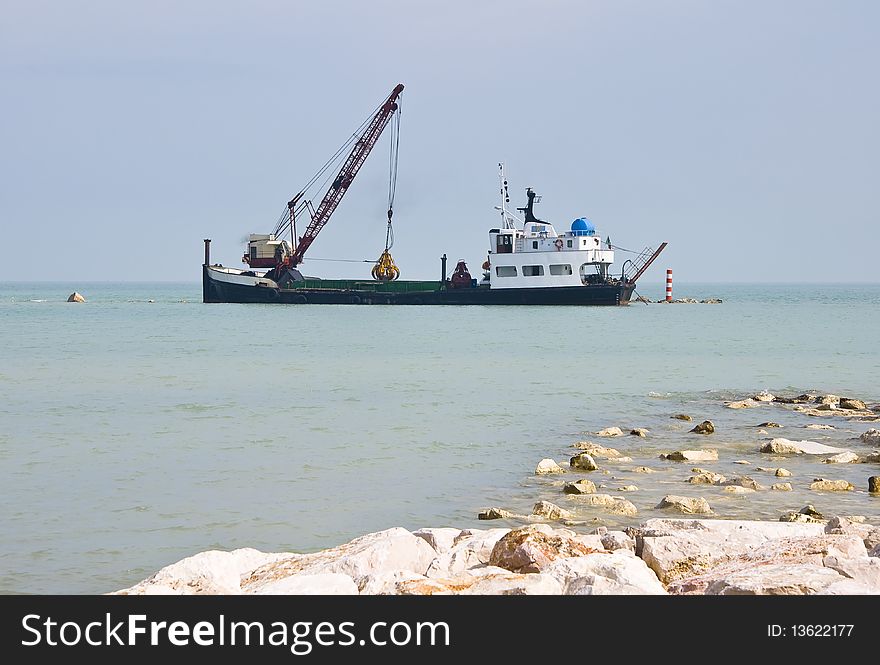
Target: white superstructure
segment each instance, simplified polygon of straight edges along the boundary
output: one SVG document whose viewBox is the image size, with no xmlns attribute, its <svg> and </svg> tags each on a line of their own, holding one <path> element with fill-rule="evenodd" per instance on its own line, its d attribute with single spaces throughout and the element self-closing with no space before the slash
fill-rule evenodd
<svg viewBox="0 0 880 665">
<path fill-rule="evenodd" d="M 506 210 L 509 199 L 502 164 L 500 168 L 502 203 L 500 207 L 502 222 L 501 227 L 489 230 L 489 256 L 484 268 L 483 284 L 488 283 L 492 289 L 584 286 L 596 282 L 603 282 L 608 278 L 609 267 L 614 261 L 614 252 L 608 240 L 604 244 L 590 222 L 582 218 L 574 220 L 569 231 L 559 234 L 552 224 L 535 218 L 532 205 L 539 200 L 531 188 L 527 189 L 528 204 L 519 210 L 525 214 L 522 221 Z"/>
</svg>

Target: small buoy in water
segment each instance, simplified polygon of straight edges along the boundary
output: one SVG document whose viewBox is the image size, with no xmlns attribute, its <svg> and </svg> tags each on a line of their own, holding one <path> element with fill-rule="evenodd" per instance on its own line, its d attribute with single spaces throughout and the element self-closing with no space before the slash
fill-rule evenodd
<svg viewBox="0 0 880 665">
<path fill-rule="evenodd" d="M 86 301 L 84 297 L 78 292 L 74 292 L 68 297 L 67 302 L 85 303 Z"/>
</svg>

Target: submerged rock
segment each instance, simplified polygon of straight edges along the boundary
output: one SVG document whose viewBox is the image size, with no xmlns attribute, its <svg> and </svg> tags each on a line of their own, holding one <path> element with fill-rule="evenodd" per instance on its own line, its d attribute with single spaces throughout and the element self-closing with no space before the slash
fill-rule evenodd
<svg viewBox="0 0 880 665">
<path fill-rule="evenodd" d="M 692 476 L 686 481 L 691 484 L 701 484 L 714 485 L 723 483 L 727 478 L 721 474 L 708 471 L 703 471 L 694 476 Z"/>
<path fill-rule="evenodd" d="M 880 430 L 874 428 L 870 428 L 864 433 L 859 437 L 862 442 L 874 445 L 880 445 Z"/>
<path fill-rule="evenodd" d="M 588 453 L 580 453 L 570 458 L 570 466 L 573 468 L 586 471 L 593 471 L 598 469 L 598 466 L 592 456 Z"/>
<path fill-rule="evenodd" d="M 831 430 L 835 429 L 834 426 L 827 424 L 809 424 L 805 426 L 806 429 L 821 430 Z"/>
<path fill-rule="evenodd" d="M 743 400 L 728 402 L 725 407 L 732 409 L 736 409 L 753 408 L 759 406 L 759 403 L 754 400 L 750 398 Z"/>
<path fill-rule="evenodd" d="M 756 490 L 752 488 L 741 486 L 724 486 L 724 492 L 732 494 L 747 494 L 754 493 Z"/>
<path fill-rule="evenodd" d="M 757 426 L 757 427 L 762 428 L 780 428 L 783 426 L 777 423 L 768 421 L 769 422 L 764 422 L 758 425 Z"/>
<path fill-rule="evenodd" d="M 778 483 L 771 485 L 771 490 L 784 491 L 792 491 L 792 485 L 787 482 L 785 483 Z"/>
<path fill-rule="evenodd" d="M 866 403 L 861 400 L 855 399 L 841 399 L 839 404 L 839 408 L 843 409 L 852 410 L 861 410 L 863 411 L 867 409 Z"/>
<path fill-rule="evenodd" d="M 617 491 L 625 492 L 629 492 L 638 491 L 638 487 L 634 485 L 624 485 L 618 488 L 617 487 Z"/>
<path fill-rule="evenodd" d="M 767 391 L 765 390 L 751 397 L 751 399 L 761 402 L 771 402 L 775 400 L 775 396 Z"/>
<path fill-rule="evenodd" d="M 764 489 L 754 480 L 746 475 L 725 480 L 722 484 L 726 486 L 737 486 L 747 488 L 753 490 Z"/>
<path fill-rule="evenodd" d="M 633 468 L 633 472 L 638 473 L 642 473 L 649 474 L 656 473 L 657 471 L 645 466 L 638 466 Z"/>
<path fill-rule="evenodd" d="M 582 479 L 577 481 L 566 483 L 563 487 L 563 492 L 567 494 L 594 494 L 596 491 L 596 487 L 594 483 L 587 479 Z"/>
<path fill-rule="evenodd" d="M 715 432 L 715 428 L 713 423 L 709 420 L 705 420 L 694 427 L 689 432 L 707 435 Z"/>
<path fill-rule="evenodd" d="M 617 459 L 621 459 L 621 454 L 618 450 L 587 441 L 582 441 L 573 444 L 574 447 L 583 451 L 595 458 Z"/>
<path fill-rule="evenodd" d="M 871 493 L 880 493 L 880 477 L 876 476 L 872 476 L 868 478 L 868 491 Z"/>
<path fill-rule="evenodd" d="M 564 509 L 548 501 L 538 501 L 533 508 L 532 515 L 553 520 L 570 519 L 575 517 L 574 513 Z"/>
<path fill-rule="evenodd" d="M 817 478 L 810 484 L 810 489 L 816 491 L 850 491 L 855 488 L 853 484 L 844 480 L 832 480 Z"/>
<path fill-rule="evenodd" d="M 660 457 L 671 461 L 718 461 L 718 452 L 714 449 L 707 450 L 690 450 L 676 451 L 666 454 L 661 454 Z"/>
<path fill-rule="evenodd" d="M 834 454 L 848 452 L 846 449 L 834 447 L 819 443 L 805 440 L 795 441 L 783 438 L 776 438 L 760 446 L 760 452 L 776 454 Z"/>
<path fill-rule="evenodd" d="M 535 475 L 542 475 L 559 473 L 563 473 L 566 471 L 553 460 L 546 457 L 539 462 L 535 470 Z"/>
<path fill-rule="evenodd" d="M 514 517 L 514 514 L 504 509 L 496 507 L 492 507 L 479 512 L 477 518 L 481 520 L 508 519 Z"/>
<path fill-rule="evenodd" d="M 775 470 L 775 476 L 780 477 L 789 477 L 793 474 L 791 472 L 784 468 L 779 468 Z"/>
<path fill-rule="evenodd" d="M 672 495 L 666 495 L 656 507 L 658 509 L 672 508 L 682 513 L 689 514 L 713 514 L 709 503 L 703 498 L 695 498 Z"/>
<path fill-rule="evenodd" d="M 692 417 L 690 415 L 684 414 L 675 414 L 670 417 L 671 419 L 675 419 L 689 422 L 692 421 Z"/>
<path fill-rule="evenodd" d="M 610 437 L 623 436 L 623 431 L 618 427 L 609 427 L 596 432 L 596 436 Z"/>
<path fill-rule="evenodd" d="M 847 451 L 849 452 L 839 453 L 830 457 L 823 459 L 822 462 L 827 464 L 838 463 L 843 464 L 859 462 L 859 456 L 854 453 Z"/>
<path fill-rule="evenodd" d="M 649 432 L 649 430 L 642 428 L 635 428 L 630 431 L 630 435 L 645 438 Z"/>
<path fill-rule="evenodd" d="M 638 512 L 634 504 L 625 499 L 605 494 L 588 494 L 576 496 L 578 504 L 589 506 L 602 508 L 612 513 L 629 516 L 635 516 Z"/>
</svg>

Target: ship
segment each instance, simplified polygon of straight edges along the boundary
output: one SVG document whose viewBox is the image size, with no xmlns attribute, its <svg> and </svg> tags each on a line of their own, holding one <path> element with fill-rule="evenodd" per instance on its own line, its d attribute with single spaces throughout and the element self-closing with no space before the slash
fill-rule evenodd
<svg viewBox="0 0 880 665">
<path fill-rule="evenodd" d="M 512 212 L 504 163 L 499 163 L 500 198 L 500 222 L 489 227 L 487 256 L 476 278 L 462 258 L 451 268 L 445 252 L 440 258 L 439 280 L 402 280 L 390 252 L 393 241 L 393 206 L 397 167 L 396 147 L 399 135 L 399 97 L 404 87 L 400 83 L 337 154 L 340 158 L 348 144 L 352 148 L 335 177 L 317 206 L 313 206 L 305 187 L 289 201 L 272 234 L 250 234 L 242 261 L 247 264 L 246 270 L 211 263 L 211 239 L 204 239 L 203 302 L 211 303 L 348 304 L 365 305 L 589 305 L 619 306 L 631 303 L 637 281 L 668 244 L 646 248 L 625 260 L 619 273 L 612 272 L 616 248 L 607 237 L 604 242 L 591 221 L 579 216 L 563 231 L 536 216 L 534 207 L 541 199 L 531 187 L 526 188 L 526 204 Z M 385 248 L 373 265 L 369 279 L 327 279 L 302 274 L 305 253 L 342 199 L 387 124 L 392 123 L 392 146 Z M 297 219 L 308 218 L 304 234 L 297 235 Z M 332 162 L 310 180 L 310 186 L 322 178 Z"/>
</svg>

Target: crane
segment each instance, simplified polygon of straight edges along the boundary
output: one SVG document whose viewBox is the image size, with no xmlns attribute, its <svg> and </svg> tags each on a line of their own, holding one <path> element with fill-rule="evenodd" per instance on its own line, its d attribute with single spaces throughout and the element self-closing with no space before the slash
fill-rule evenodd
<svg viewBox="0 0 880 665">
<path fill-rule="evenodd" d="M 252 267 L 271 267 L 277 275 L 288 267 L 295 267 L 302 263 L 304 255 L 329 220 L 394 114 L 399 111 L 398 99 L 404 88 L 403 84 L 398 84 L 372 115 L 337 152 L 299 193 L 290 200 L 273 233 L 269 236 L 251 236 L 248 253 L 242 259 Z M 306 196 L 306 190 L 320 178 L 342 153 L 348 145 L 352 145 L 350 152 L 317 207 L 313 208 Z M 303 234 L 296 240 L 296 216 L 307 211 L 309 219 Z M 290 229 L 292 251 L 285 251 L 286 242 L 279 239 Z M 396 142 L 392 142 L 392 173 L 396 172 Z M 388 219 L 390 228 L 393 200 L 393 184 L 389 199 Z M 386 253 L 389 244 L 386 240 Z M 273 252 L 268 246 L 275 247 Z"/>
</svg>

